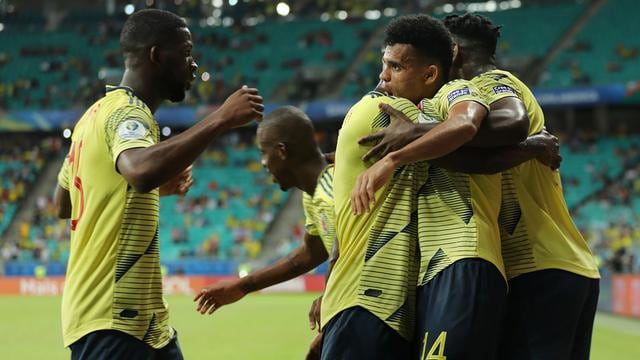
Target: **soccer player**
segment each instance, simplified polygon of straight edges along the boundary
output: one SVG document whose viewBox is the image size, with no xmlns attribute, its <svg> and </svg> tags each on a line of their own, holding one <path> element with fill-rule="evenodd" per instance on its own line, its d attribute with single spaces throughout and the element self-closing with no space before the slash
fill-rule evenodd
<svg viewBox="0 0 640 360">
<path fill-rule="evenodd" d="M 261 117 L 263 109 L 262 100 L 256 89 L 243 88 L 231 95 L 219 109 L 182 134 L 160 143 L 158 127 L 153 114 L 164 100 L 181 102 L 195 77 L 197 66 L 191 55 L 192 45 L 191 34 L 184 21 L 173 13 L 157 10 L 142 10 L 130 16 L 125 23 L 120 38 L 125 64 L 125 72 L 119 86 L 107 87 L 106 94 L 89 108 L 75 126 L 70 152 L 59 173 L 56 200 L 59 216 L 71 219 L 71 248 L 62 302 L 62 324 L 64 345 L 71 348 L 71 359 L 183 359 L 174 329 L 169 326 L 168 308 L 163 299 L 158 240 L 159 195 L 186 192 L 192 181 L 189 166 L 217 135 L 228 129 L 242 125 Z"/>
<path fill-rule="evenodd" d="M 387 28 L 382 80 L 386 81 L 385 86 L 392 84 L 386 74 L 393 73 L 393 94 L 404 99 L 383 96 L 379 93 L 371 93 L 354 105 L 345 118 L 338 140 L 334 180 L 336 208 L 336 225 L 341 251 L 323 300 L 322 319 L 324 330 L 323 359 L 369 358 L 374 359 L 411 358 L 415 314 L 415 293 L 418 276 L 417 238 L 418 232 L 418 203 L 416 195 L 425 183 L 428 165 L 424 163 L 410 162 L 394 171 L 391 181 L 382 181 L 377 191 L 368 194 L 373 206 L 366 212 L 351 209 L 358 206 L 351 194 L 356 182 L 367 171 L 367 164 L 361 160 L 367 149 L 358 145 L 357 139 L 389 125 L 389 117 L 379 109 L 380 104 L 390 103 L 404 113 L 415 123 L 421 113 L 415 104 L 425 97 L 432 97 L 446 81 L 452 56 L 452 41 L 448 32 L 439 21 L 427 16 L 411 16 L 396 19 Z M 464 116 L 487 113 L 484 106 L 468 100 L 463 109 Z"/>
<path fill-rule="evenodd" d="M 508 312 L 501 354 L 503 359 L 589 359 L 591 337 L 599 290 L 599 271 L 587 244 L 572 221 L 563 196 L 560 175 L 535 161 L 528 161 L 503 174 L 509 182 L 503 194 L 503 201 L 500 219 L 502 242 L 502 252 L 509 282 Z M 458 49 L 459 75 L 477 85 L 492 105 L 506 100 L 524 103 L 530 121 L 528 132 L 534 135 L 544 127 L 544 114 L 529 88 L 509 72 L 497 69 L 495 63 L 495 48 L 501 31 L 488 19 L 479 15 L 449 16 L 443 21 L 453 35 Z"/>
<path fill-rule="evenodd" d="M 305 215 L 305 228 L 304 243 L 285 258 L 274 264 L 239 279 L 217 283 L 204 289 L 193 300 L 198 301 L 197 310 L 203 314 L 212 313 L 222 306 L 236 302 L 248 294 L 297 277 L 315 268 L 328 259 L 334 263 L 338 255 L 337 244 L 335 237 L 333 191 L 333 165 L 328 165 L 314 138 L 314 129 L 311 121 L 304 112 L 294 107 L 288 106 L 274 110 L 259 123 L 257 133 L 257 145 L 262 155 L 262 163 L 272 175 L 284 192 L 294 187 L 303 191 L 303 207 Z M 313 343 L 320 346 L 320 338 Z M 330 275 L 331 265 L 326 278 Z M 312 348 L 312 352 L 320 349 Z"/>
<path fill-rule="evenodd" d="M 350 193 L 357 176 L 367 168 L 361 158 L 366 149 L 357 144 L 357 139 L 388 124 L 389 117 L 378 108 L 380 103 L 389 103 L 405 112 L 415 122 L 420 112 L 415 105 L 406 99 L 392 98 L 376 92 L 370 92 L 352 107 L 346 116 L 339 134 L 335 156 L 334 187 L 337 238 L 339 242 L 340 256 L 334 267 L 323 298 L 321 312 L 321 323 L 323 331 L 322 359 L 406 359 L 410 357 L 410 343 L 413 333 L 415 280 L 417 276 L 417 248 L 415 211 L 417 202 L 414 195 L 426 176 L 425 165 L 412 164 L 400 170 L 397 175 L 377 196 L 377 200 L 372 210 L 364 216 L 355 216 L 351 209 Z"/>
<path fill-rule="evenodd" d="M 418 190 L 418 232 L 420 247 L 420 265 L 417 313 L 417 332 L 419 357 L 444 356 L 455 358 L 494 358 L 497 352 L 506 303 L 506 282 L 500 249 L 498 218 L 501 196 L 501 175 L 469 175 L 445 170 L 437 165 L 443 161 L 439 159 L 473 140 L 489 108 L 472 84 L 462 79 L 446 83 L 452 59 L 452 41 L 442 23 L 427 16 L 400 17 L 389 25 L 381 75 L 385 90 L 410 99 L 433 98 L 422 100 L 420 104 L 426 118 L 434 122 L 442 122 L 425 135 L 399 150 L 391 152 L 359 176 L 352 197 L 354 211 L 359 214 L 367 210 L 379 189 L 393 173 L 416 161 L 431 160 L 428 181 Z M 420 62 L 425 46 L 431 51 L 440 51 L 440 59 Z M 433 40 L 435 36 L 445 39 L 439 42 Z M 434 96 L 433 85 L 437 91 Z"/>
</svg>

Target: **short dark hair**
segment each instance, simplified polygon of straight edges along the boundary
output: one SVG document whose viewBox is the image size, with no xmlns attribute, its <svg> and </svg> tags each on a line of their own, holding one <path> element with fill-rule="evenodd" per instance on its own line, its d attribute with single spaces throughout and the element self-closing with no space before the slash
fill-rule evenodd
<svg viewBox="0 0 640 360">
<path fill-rule="evenodd" d="M 501 26 L 495 26 L 489 18 L 475 14 L 467 13 L 463 15 L 450 15 L 444 18 L 444 24 L 454 36 L 472 42 L 473 44 L 472 49 L 481 51 L 488 55 L 493 56 L 495 53 L 498 39 L 501 34 L 500 32 Z"/>
<path fill-rule="evenodd" d="M 390 46 L 396 44 L 409 44 L 413 46 L 419 54 L 425 57 L 435 59 L 442 67 L 445 78 L 448 76 L 452 61 L 453 55 L 453 41 L 449 32 L 441 21 L 428 15 L 410 15 L 398 17 L 390 22 L 386 28 L 385 35 L 384 45 Z"/>
<path fill-rule="evenodd" d="M 145 9 L 134 13 L 126 20 L 120 35 L 120 41 L 121 49 L 124 54 L 133 53 L 148 47 L 154 46 L 173 38 L 177 33 L 176 29 L 187 27 L 186 23 L 182 18 L 171 12 L 155 9 Z"/>
<path fill-rule="evenodd" d="M 317 154 L 317 144 L 315 140 L 315 131 L 312 122 L 306 114 L 301 110 L 293 106 L 284 106 L 274 110 L 265 116 L 263 120 L 258 123 L 258 131 L 264 134 L 269 141 L 285 143 L 288 146 L 291 156 L 303 160 L 308 159 Z"/>
</svg>

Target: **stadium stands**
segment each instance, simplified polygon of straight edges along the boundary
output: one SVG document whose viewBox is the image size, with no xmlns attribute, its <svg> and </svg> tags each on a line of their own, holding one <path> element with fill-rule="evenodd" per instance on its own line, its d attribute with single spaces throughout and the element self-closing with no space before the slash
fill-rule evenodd
<svg viewBox="0 0 640 360">
<path fill-rule="evenodd" d="M 637 65 L 640 48 L 640 40 L 631 34 L 637 34 L 640 30 L 640 26 L 634 17 L 638 4 L 633 0 L 607 1 L 600 10 L 586 25 L 575 38 L 573 43 L 558 56 L 548 69 L 548 74 L 539 85 L 547 87 L 564 87 L 578 85 L 598 85 L 616 83 L 624 83 L 630 80 L 640 79 L 640 70 Z"/>
<path fill-rule="evenodd" d="M 274 4 L 242 3 L 237 7 L 224 9 L 237 20 L 222 26 L 201 14 L 202 9 L 191 4 L 174 9 L 182 15 L 193 18 L 190 23 L 196 41 L 195 54 L 201 78 L 194 85 L 184 106 L 220 103 L 229 93 L 245 83 L 257 86 L 268 103 L 278 96 L 293 100 L 317 99 L 327 95 L 312 81 L 308 81 L 309 73 L 323 74 L 323 81 L 346 75 L 347 81 L 339 96 L 347 100 L 357 98 L 376 85 L 380 69 L 379 42 L 366 49 L 362 61 L 351 74 L 343 74 L 371 35 L 388 21 L 387 16 L 365 21 L 363 13 L 340 21 L 331 4 L 308 3 L 313 20 L 302 17 L 285 19 L 275 15 Z M 194 274 L 235 272 L 238 263 L 263 256 L 263 235 L 286 197 L 269 179 L 259 163 L 259 156 L 247 134 L 235 133 L 208 151 L 194 166 L 196 182 L 186 197 L 162 198 L 160 234 L 163 260 L 169 272 Z M 0 110 L 83 108 L 102 94 L 104 78 L 118 77 L 121 59 L 118 49 L 118 36 L 124 14 L 105 18 L 103 11 L 72 12 L 55 27 L 41 16 L 28 11 L 3 22 L 4 30 L 0 32 Z M 639 152 L 640 138 L 636 136 L 596 138 L 572 134 L 562 148 L 562 171 L 567 203 L 577 223 L 600 253 L 602 259 L 610 259 L 621 248 L 637 249 L 640 236 L 633 228 L 640 212 Z M 636 65 L 640 42 L 631 35 L 640 31 L 631 11 L 619 11 L 619 7 L 638 8 L 633 0 L 608 1 L 575 37 L 574 42 L 553 61 L 539 85 L 543 87 L 565 87 L 583 84 L 606 84 L 640 79 L 640 69 Z M 502 65 L 520 67 L 540 59 L 575 22 L 590 4 L 579 1 L 545 2 L 507 10 L 482 13 L 503 27 L 497 56 Z M 68 254 L 68 230 L 65 222 L 56 220 L 50 195 L 37 200 L 32 219 L 20 225 L 19 238 L 0 243 L 8 274 L 32 274 L 36 263 L 48 263 L 48 274 L 62 273 Z M 4 233 L 45 163 L 51 156 L 60 155 L 60 144 L 34 133 L 14 138 L 10 135 L 0 143 L 0 234 Z M 280 257 L 298 245 L 303 233 L 298 226 L 274 254 Z M 371 1 L 381 10 L 389 5 L 389 1 Z"/>
<path fill-rule="evenodd" d="M 273 183 L 261 166 L 259 154 L 255 147 L 251 136 L 243 138 L 241 134 L 236 133 L 222 139 L 221 144 L 208 150 L 194 166 L 195 183 L 185 197 L 164 197 L 161 201 L 161 212 L 160 237 L 163 262 L 171 273 L 205 274 L 210 273 L 228 274 L 235 271 L 238 262 L 254 259 L 262 252 L 262 236 L 284 200 L 284 195 Z M 40 263 L 47 264 L 47 274 L 62 274 L 69 254 L 69 233 L 67 221 L 57 219 L 52 197 L 44 197 L 37 200 L 37 206 L 30 221 L 21 222 L 18 239 L 7 239 L 2 249 L 3 259 L 7 261 L 6 270 L 7 275 L 32 275 L 36 265 Z M 19 177 L 2 194 L 16 199 L 10 201 L 2 223 L 8 224 L 26 186 L 35 180 L 38 170 L 45 160 L 29 161 L 34 154 L 41 154 L 41 150 L 26 151 L 10 156 L 15 161 L 2 161 L 7 179 L 15 179 L 14 168 L 20 169 L 20 174 L 28 174 L 28 182 Z"/>
<path fill-rule="evenodd" d="M 319 71 L 326 75 L 335 76 L 341 73 L 357 53 L 372 29 L 382 25 L 381 21 L 356 20 L 346 21 L 297 20 L 293 21 L 270 21 L 251 26 L 220 27 L 216 26 L 192 27 L 196 44 L 194 56 L 200 67 L 200 73 L 208 73 L 192 89 L 187 104 L 218 103 L 244 83 L 259 87 L 267 99 L 279 88 L 296 79 L 304 77 L 303 71 Z M 121 26 L 119 19 L 90 21 L 72 18 L 56 31 L 43 32 L 42 25 L 17 25 L 0 32 L 0 98 L 2 107 L 9 109 L 63 109 L 73 107 L 83 107 L 99 97 L 109 70 L 121 68 L 121 57 L 119 52 L 118 31 Z M 317 97 L 317 93 L 310 89 L 305 97 Z M 297 97 L 301 92 L 297 89 L 290 94 Z"/>
</svg>

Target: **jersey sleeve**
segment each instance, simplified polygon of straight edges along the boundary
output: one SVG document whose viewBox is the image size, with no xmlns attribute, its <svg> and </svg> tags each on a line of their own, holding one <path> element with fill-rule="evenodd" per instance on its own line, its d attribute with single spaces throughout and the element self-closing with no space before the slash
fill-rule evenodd
<svg viewBox="0 0 640 360">
<path fill-rule="evenodd" d="M 483 74 L 473 79 L 472 82 L 479 90 L 486 100 L 489 105 L 504 98 L 511 97 L 521 97 L 518 91 L 518 86 L 508 76 L 501 74 Z"/>
<path fill-rule="evenodd" d="M 459 81 L 453 81 L 443 86 L 437 95 L 437 101 L 436 105 L 438 108 L 438 112 L 443 115 L 443 119 L 446 120 L 448 116 L 450 109 L 457 104 L 466 101 L 473 101 L 489 109 L 487 102 L 484 97 L 477 88 L 470 81 L 457 80 Z"/>
<path fill-rule="evenodd" d="M 71 169 L 69 163 L 69 155 L 67 154 L 58 173 L 57 177 L 59 186 L 68 191 L 70 187 Z"/>
<path fill-rule="evenodd" d="M 111 153 L 112 158 L 115 164 L 118 157 L 123 151 L 134 148 L 142 148 L 151 146 L 157 143 L 157 140 L 153 130 L 156 121 L 146 112 L 140 108 L 126 108 L 117 110 L 107 119 L 105 129 L 107 145 Z"/>
<path fill-rule="evenodd" d="M 311 202 L 311 197 L 305 193 L 303 196 L 303 207 L 305 218 L 304 224 L 306 233 L 310 235 L 316 236 L 320 236 L 320 234 L 318 226 L 315 222 L 313 214 L 313 206 Z"/>
</svg>

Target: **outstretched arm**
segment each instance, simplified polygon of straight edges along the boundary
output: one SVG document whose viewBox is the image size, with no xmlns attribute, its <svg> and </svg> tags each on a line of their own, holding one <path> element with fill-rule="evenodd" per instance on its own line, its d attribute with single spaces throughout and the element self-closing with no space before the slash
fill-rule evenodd
<svg viewBox="0 0 640 360">
<path fill-rule="evenodd" d="M 305 234 L 304 243 L 285 258 L 272 265 L 239 279 L 221 282 L 204 289 L 193 300 L 198 302 L 197 311 L 203 314 L 211 314 L 222 306 L 239 300 L 248 294 L 294 278 L 305 273 L 318 266 L 329 257 L 319 236 Z"/>
<path fill-rule="evenodd" d="M 243 87 L 231 95 L 218 110 L 186 131 L 170 139 L 148 147 L 140 148 L 134 148 L 123 151 L 118 157 L 116 164 L 117 169 L 134 189 L 139 192 L 148 192 L 166 183 L 178 175 L 195 161 L 194 160 L 205 150 L 213 138 L 231 128 L 243 125 L 255 119 L 260 119 L 264 108 L 257 89 Z"/>
</svg>

